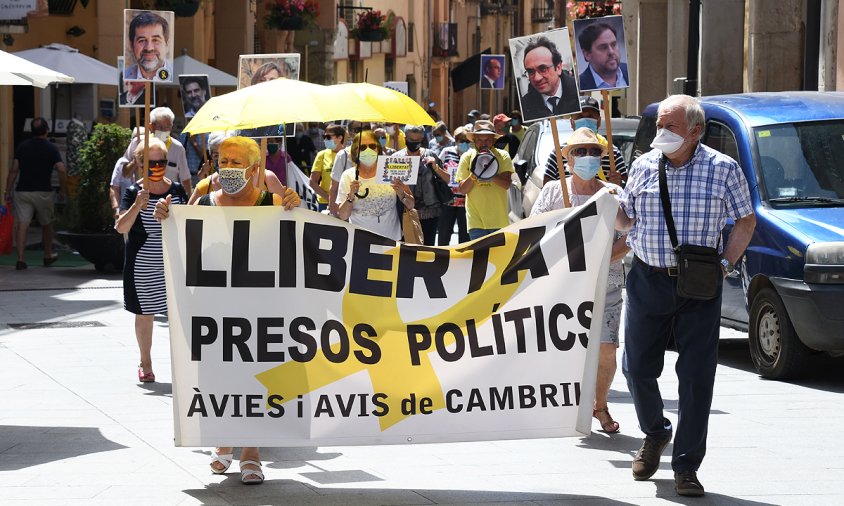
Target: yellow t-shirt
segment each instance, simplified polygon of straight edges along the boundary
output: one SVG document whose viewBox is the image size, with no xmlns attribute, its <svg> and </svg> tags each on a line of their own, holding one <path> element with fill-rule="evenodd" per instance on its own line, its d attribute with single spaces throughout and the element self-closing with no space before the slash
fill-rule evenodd
<svg viewBox="0 0 844 506">
<path fill-rule="evenodd" d="M 501 187 L 490 180 L 478 180 L 466 196 L 465 206 L 468 229 L 499 229 L 509 225 L 507 189 Z M 458 167 L 456 179 L 461 182 L 471 175 L 471 164 L 477 154 L 476 149 L 471 149 L 462 155 Z M 497 158 L 499 166 L 496 175 L 504 173 L 513 173 L 512 161 L 507 151 L 493 148 L 491 152 Z"/>
<path fill-rule="evenodd" d="M 517 131 L 515 131 L 511 129 L 511 133 L 516 136 L 519 140 L 521 142 L 524 138 L 526 134 L 527 130 L 523 125 L 521 129 Z"/>
<path fill-rule="evenodd" d="M 331 149 L 324 149 L 317 154 L 311 170 L 312 173 L 317 172 L 321 173 L 319 186 L 326 192 L 329 192 L 331 184 L 331 172 L 336 156 L 336 152 Z M 326 204 L 329 202 L 321 196 L 318 195 L 318 202 L 322 204 Z"/>
<path fill-rule="evenodd" d="M 397 151 L 406 148 L 406 141 L 404 132 L 400 129 L 396 129 L 397 141 L 397 148 L 393 143 L 393 139 L 391 135 L 387 132 L 387 140 L 386 147 L 393 149 Z"/>
</svg>

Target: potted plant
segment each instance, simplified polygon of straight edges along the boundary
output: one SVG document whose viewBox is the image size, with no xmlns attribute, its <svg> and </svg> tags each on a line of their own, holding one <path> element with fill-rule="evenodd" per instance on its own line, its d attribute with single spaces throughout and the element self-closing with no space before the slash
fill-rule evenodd
<svg viewBox="0 0 844 506">
<path fill-rule="evenodd" d="M 265 27 L 270 29 L 285 30 L 299 30 L 303 29 L 305 25 L 313 22 L 319 14 L 319 4 L 317 0 L 272 0 L 266 4 L 268 13 L 265 17 Z"/>
<path fill-rule="evenodd" d="M 389 22 L 387 16 L 382 15 L 381 10 L 367 10 L 358 15 L 355 28 L 350 31 L 350 35 L 361 41 L 377 42 L 390 38 Z"/>
<path fill-rule="evenodd" d="M 115 124 L 99 124 L 94 127 L 93 132 L 80 150 L 79 186 L 77 195 L 69 204 L 68 230 L 59 232 L 58 236 L 60 240 L 77 250 L 82 257 L 94 264 L 100 272 L 110 266 L 118 270 L 122 269 L 124 240 L 113 228 L 113 215 L 109 203 L 109 187 L 114 166 L 117 160 L 121 157 L 130 141 L 131 130 Z"/>
</svg>

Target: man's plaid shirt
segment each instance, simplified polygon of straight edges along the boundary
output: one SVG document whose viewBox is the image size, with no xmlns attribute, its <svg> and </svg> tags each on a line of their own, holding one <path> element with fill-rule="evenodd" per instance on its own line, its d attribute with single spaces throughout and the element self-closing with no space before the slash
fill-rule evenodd
<svg viewBox="0 0 844 506">
<path fill-rule="evenodd" d="M 719 240 L 727 218 L 737 219 L 750 215 L 753 209 L 746 179 L 738 163 L 728 156 L 700 143 L 689 161 L 679 167 L 674 167 L 666 159 L 666 174 L 672 212 L 677 233 L 678 243 L 723 248 Z M 656 267 L 674 267 L 676 262 L 663 214 L 659 191 L 658 164 L 663 152 L 654 149 L 638 158 L 632 165 L 627 184 L 620 196 L 619 203 L 629 217 L 636 220 L 629 233 L 627 242 L 636 256 L 649 265 Z"/>
</svg>

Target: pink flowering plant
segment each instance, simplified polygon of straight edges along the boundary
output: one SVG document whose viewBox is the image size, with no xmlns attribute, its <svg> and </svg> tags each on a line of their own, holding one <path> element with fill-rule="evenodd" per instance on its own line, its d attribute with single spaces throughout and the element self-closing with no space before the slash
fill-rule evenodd
<svg viewBox="0 0 844 506">
<path fill-rule="evenodd" d="M 622 2 L 619 0 L 593 0 L 587 1 L 571 0 L 566 3 L 566 9 L 570 19 L 575 19 L 594 18 L 615 15 L 620 15 L 622 12 Z"/>
<path fill-rule="evenodd" d="M 349 33 L 354 37 L 359 37 L 361 32 L 368 33 L 377 32 L 381 33 L 384 39 L 390 39 L 389 18 L 382 14 L 381 10 L 366 10 L 359 14 L 357 18 L 356 25 Z M 391 13 L 390 18 L 393 18 Z"/>
<path fill-rule="evenodd" d="M 319 13 L 319 4 L 318 0 L 272 0 L 266 4 L 268 13 L 265 18 L 265 27 L 273 29 L 286 29 L 285 25 L 289 20 L 299 18 L 305 23 L 310 23 L 316 20 Z"/>
</svg>

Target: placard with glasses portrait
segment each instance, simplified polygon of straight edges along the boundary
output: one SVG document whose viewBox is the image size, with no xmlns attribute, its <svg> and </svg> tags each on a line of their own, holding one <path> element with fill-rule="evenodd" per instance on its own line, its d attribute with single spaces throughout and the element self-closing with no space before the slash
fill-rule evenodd
<svg viewBox="0 0 844 506">
<path fill-rule="evenodd" d="M 579 91 L 567 28 L 559 28 L 526 36 L 508 39 L 523 121 L 529 122 L 551 117 L 567 115 L 580 112 Z"/>
</svg>

